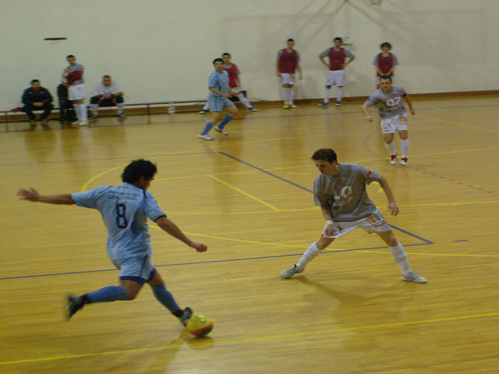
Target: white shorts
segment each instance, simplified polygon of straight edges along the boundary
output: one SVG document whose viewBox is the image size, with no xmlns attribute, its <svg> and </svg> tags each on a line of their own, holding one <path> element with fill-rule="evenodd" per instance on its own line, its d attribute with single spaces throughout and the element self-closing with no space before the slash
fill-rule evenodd
<svg viewBox="0 0 499 374">
<path fill-rule="evenodd" d="M 335 85 L 339 87 L 345 86 L 346 84 L 346 71 L 344 70 L 339 70 L 335 71 L 330 71 L 327 80 L 326 84 L 327 86 L 331 86 Z"/>
<path fill-rule="evenodd" d="M 376 77 L 375 83 L 378 84 L 380 84 L 380 77 Z M 391 76 L 392 82 L 392 84 L 395 80 L 394 81 L 394 76 Z"/>
<path fill-rule="evenodd" d="M 78 85 L 72 85 L 68 87 L 69 99 L 70 101 L 81 100 L 86 98 L 86 89 L 85 84 L 80 84 Z"/>
<path fill-rule="evenodd" d="M 347 234 L 360 226 L 364 230 L 369 233 L 376 232 L 386 232 L 391 230 L 391 227 L 377 209 L 376 212 L 369 216 L 365 218 L 356 221 L 348 222 L 335 222 L 334 225 L 333 235 L 329 236 L 324 233 L 328 225 L 325 226 L 322 235 L 323 237 L 332 238 L 338 238 L 343 236 Z"/>
<path fill-rule="evenodd" d="M 295 84 L 295 74 L 285 73 L 281 73 L 280 83 L 284 84 L 293 85 Z"/>
<path fill-rule="evenodd" d="M 408 130 L 407 121 L 407 113 L 405 113 L 392 117 L 386 117 L 381 120 L 381 127 L 382 133 L 386 134 L 387 133 L 394 133 L 398 131 L 401 131 Z"/>
<path fill-rule="evenodd" d="M 240 92 L 241 94 L 242 88 L 238 86 L 234 87 L 231 87 L 231 89 L 234 95 L 238 95 Z"/>
</svg>

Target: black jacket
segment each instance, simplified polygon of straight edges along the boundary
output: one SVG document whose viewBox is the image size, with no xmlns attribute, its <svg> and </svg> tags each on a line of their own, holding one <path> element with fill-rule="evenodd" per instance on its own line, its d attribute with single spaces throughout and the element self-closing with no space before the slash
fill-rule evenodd
<svg viewBox="0 0 499 374">
<path fill-rule="evenodd" d="M 40 87 L 40 90 L 36 92 L 30 88 L 26 89 L 23 94 L 22 99 L 22 103 L 26 105 L 36 103 L 34 102 L 50 103 L 54 100 L 53 99 L 50 93 L 46 88 Z"/>
</svg>

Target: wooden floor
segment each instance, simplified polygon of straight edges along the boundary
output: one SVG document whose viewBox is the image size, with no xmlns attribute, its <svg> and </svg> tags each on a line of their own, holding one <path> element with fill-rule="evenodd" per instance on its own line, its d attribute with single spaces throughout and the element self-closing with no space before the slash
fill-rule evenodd
<svg viewBox="0 0 499 374">
<path fill-rule="evenodd" d="M 381 373 L 386 374 L 499 373 L 499 254 L 497 250 L 499 187 L 499 137 L 497 96 L 478 96 L 438 100 L 415 100 L 416 116 L 409 117 L 410 150 L 409 167 L 389 164 L 378 125 L 366 123 L 358 102 L 323 109 L 311 104 L 292 111 L 262 106 L 257 114 L 244 111 L 228 127 L 229 137 L 214 133 L 216 140 L 208 143 L 196 138 L 205 122 L 199 113 L 130 117 L 124 123 L 109 117 L 84 128 L 64 128 L 52 121 L 47 129 L 28 130 L 28 124 L 0 125 L 0 166 L 2 170 L 0 280 L 1 300 L 0 373 L 136 373 Z M 68 323 L 62 320 L 62 297 L 66 292 L 82 293 L 117 283 L 117 274 L 105 253 L 106 233 L 98 212 L 74 207 L 33 204 L 16 199 L 19 187 L 34 187 L 44 194 L 71 193 L 120 182 L 121 171 L 131 159 L 148 158 L 157 163 L 159 172 L 150 189 L 165 212 L 193 239 L 208 244 L 208 252 L 199 254 L 151 225 L 154 262 L 178 302 L 212 318 L 216 326 L 208 339 L 193 339 L 156 300 L 147 286 L 135 301 L 87 306 Z M 430 281 L 425 285 L 403 283 L 397 266 L 379 238 L 357 230 L 337 241 L 292 280 L 282 280 L 278 273 L 295 263 L 322 231 L 324 221 L 310 191 L 318 173 L 310 158 L 317 148 L 334 147 L 341 162 L 360 163 L 384 175 L 391 184 L 402 213 L 389 219 L 413 266 Z M 386 213 L 386 198 L 376 183 L 367 188 L 373 201 Z"/>
</svg>

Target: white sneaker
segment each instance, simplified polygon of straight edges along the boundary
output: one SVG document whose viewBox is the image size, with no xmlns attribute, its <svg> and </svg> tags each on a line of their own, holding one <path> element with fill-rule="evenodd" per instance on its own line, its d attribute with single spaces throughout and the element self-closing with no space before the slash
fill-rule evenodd
<svg viewBox="0 0 499 374">
<path fill-rule="evenodd" d="M 401 160 L 400 164 L 403 166 L 406 166 L 408 163 L 408 158 L 406 157 L 402 157 Z"/>
<path fill-rule="evenodd" d="M 295 265 L 281 272 L 280 276 L 285 279 L 290 279 L 294 274 L 301 273 L 305 270 L 298 270 L 297 266 Z"/>
<path fill-rule="evenodd" d="M 393 154 L 390 157 L 390 162 L 393 166 L 394 165 L 397 163 L 397 153 Z"/>
<path fill-rule="evenodd" d="M 422 283 L 427 283 L 427 279 L 421 276 L 414 271 L 411 270 L 409 274 L 405 276 L 402 277 L 402 280 L 407 282 Z"/>
<path fill-rule="evenodd" d="M 211 141 L 215 139 L 213 138 L 208 135 L 203 135 L 199 134 L 198 137 L 204 140 Z"/>
<path fill-rule="evenodd" d="M 226 136 L 228 135 L 228 132 L 223 129 L 218 127 L 217 125 L 216 127 L 214 127 L 215 130 Z"/>
<path fill-rule="evenodd" d="M 70 123 L 73 125 L 80 125 L 78 124 L 82 121 L 77 120 L 77 121 Z"/>
<path fill-rule="evenodd" d="M 79 121 L 78 126 L 86 126 L 88 125 L 88 121 Z"/>
</svg>

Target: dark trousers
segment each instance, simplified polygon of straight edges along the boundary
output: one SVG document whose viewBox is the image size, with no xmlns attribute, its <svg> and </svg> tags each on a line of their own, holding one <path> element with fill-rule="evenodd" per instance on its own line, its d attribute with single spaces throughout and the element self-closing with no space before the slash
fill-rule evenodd
<svg viewBox="0 0 499 374">
<path fill-rule="evenodd" d="M 74 112 L 74 108 L 72 102 L 68 100 L 60 99 L 59 102 L 60 120 L 65 121 L 73 121 L 77 119 L 76 117 L 76 113 Z"/>
<path fill-rule="evenodd" d="M 125 102 L 123 96 L 117 96 L 113 98 L 106 99 L 102 98 L 99 96 L 93 96 L 95 97 L 91 97 L 90 103 L 93 104 L 98 104 L 100 108 L 101 107 L 107 107 L 116 106 L 117 103 L 121 103 Z"/>
<path fill-rule="evenodd" d="M 54 106 L 50 103 L 45 103 L 43 106 L 39 107 L 35 106 L 32 104 L 26 104 L 23 108 L 22 110 L 27 114 L 30 120 L 35 120 L 36 118 L 34 114 L 33 113 L 34 110 L 44 110 L 44 111 L 40 117 L 40 120 L 44 120 L 44 119 L 48 118 Z"/>
</svg>

